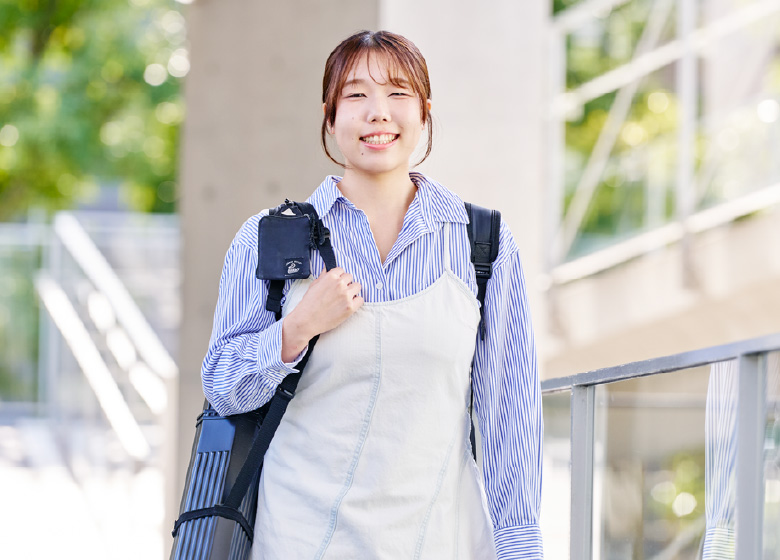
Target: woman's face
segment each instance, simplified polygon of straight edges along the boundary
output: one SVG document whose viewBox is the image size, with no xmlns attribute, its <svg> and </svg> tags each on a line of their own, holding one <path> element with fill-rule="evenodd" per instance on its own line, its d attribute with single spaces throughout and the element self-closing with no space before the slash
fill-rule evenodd
<svg viewBox="0 0 780 560">
<path fill-rule="evenodd" d="M 351 72 L 337 101 L 335 119 L 330 129 L 345 160 L 346 171 L 375 177 L 396 173 L 408 174 L 410 158 L 418 144 L 425 124 L 421 120 L 420 100 L 408 82 L 402 81 L 402 86 L 393 85 L 390 81 L 386 60 L 380 55 L 370 54 L 361 58 Z"/>
</svg>

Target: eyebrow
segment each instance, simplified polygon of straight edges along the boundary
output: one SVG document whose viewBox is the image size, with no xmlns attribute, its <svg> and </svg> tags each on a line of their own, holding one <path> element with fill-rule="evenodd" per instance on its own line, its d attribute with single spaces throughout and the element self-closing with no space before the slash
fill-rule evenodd
<svg viewBox="0 0 780 560">
<path fill-rule="evenodd" d="M 411 83 L 407 80 L 402 78 L 402 79 L 395 80 L 395 85 L 391 79 L 390 83 L 399 87 L 405 87 L 411 89 Z M 346 88 L 350 86 L 362 85 L 366 83 L 366 81 L 362 79 L 353 79 L 345 82 L 343 87 Z"/>
</svg>

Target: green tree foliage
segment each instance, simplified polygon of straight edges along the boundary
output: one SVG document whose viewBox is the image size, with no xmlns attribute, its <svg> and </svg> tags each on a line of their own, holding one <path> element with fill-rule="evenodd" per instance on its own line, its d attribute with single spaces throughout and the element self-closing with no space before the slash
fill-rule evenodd
<svg viewBox="0 0 780 560">
<path fill-rule="evenodd" d="M 184 116 L 178 77 L 188 71 L 183 19 L 173 0 L 0 0 L 0 187 L 0 220 L 11 219 L 36 206 L 52 210 L 69 207 L 78 201 L 88 201 L 100 185 L 117 185 L 124 199 L 136 210 L 166 212 L 174 210 L 176 161 L 179 124 Z"/>
</svg>

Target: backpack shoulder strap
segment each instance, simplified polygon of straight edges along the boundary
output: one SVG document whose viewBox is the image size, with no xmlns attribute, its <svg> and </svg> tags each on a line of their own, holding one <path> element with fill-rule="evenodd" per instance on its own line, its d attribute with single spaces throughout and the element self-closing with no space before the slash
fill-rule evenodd
<svg viewBox="0 0 780 560">
<path fill-rule="evenodd" d="M 247 529 L 248 525 L 245 520 L 231 517 L 239 508 L 252 482 L 260 471 L 264 456 L 287 408 L 288 404 L 294 396 L 303 371 L 319 337 L 318 335 L 309 341 L 307 352 L 296 367 L 298 371 L 287 375 L 278 386 L 274 395 L 267 404 L 267 409 L 260 428 L 253 442 L 246 459 L 234 482 L 230 492 L 221 505 L 189 513 L 178 520 L 174 530 L 174 536 L 181 524 L 185 521 L 201 517 L 216 515 L 233 519 L 240 523 L 246 532 L 251 543 L 254 534 Z M 288 201 L 271 211 L 270 215 L 277 215 L 289 209 L 299 215 L 307 215 L 311 223 L 311 245 L 318 249 L 328 270 L 338 266 L 330 239 L 330 232 L 324 225 L 313 206 L 308 203 L 297 203 Z M 278 321 L 281 317 L 281 303 L 284 280 L 270 280 L 267 309 L 275 312 Z M 271 300 L 278 305 L 278 309 L 269 309 L 268 304 Z M 263 257 L 258 252 L 258 259 Z"/>
<path fill-rule="evenodd" d="M 484 302 L 487 284 L 492 274 L 492 266 L 498 254 L 501 216 L 499 211 L 485 208 L 466 202 L 465 206 L 469 221 L 467 228 L 468 235 L 471 246 L 471 261 L 474 265 L 478 290 L 477 297 L 480 304 L 480 328 L 481 338 L 485 338 L 484 313 Z"/>
<path fill-rule="evenodd" d="M 284 212 L 291 212 L 296 215 L 304 215 L 308 217 L 311 223 L 311 246 L 318 249 L 328 271 L 337 265 L 330 239 L 330 232 L 324 225 L 313 205 L 305 202 L 292 202 L 286 199 L 284 204 L 270 210 L 269 215 L 280 215 Z M 282 312 L 281 302 L 285 283 L 284 279 L 274 279 L 269 281 L 269 288 L 266 303 L 266 309 L 274 313 L 277 321 L 281 318 Z M 258 262 L 261 257 L 258 243 Z"/>
</svg>

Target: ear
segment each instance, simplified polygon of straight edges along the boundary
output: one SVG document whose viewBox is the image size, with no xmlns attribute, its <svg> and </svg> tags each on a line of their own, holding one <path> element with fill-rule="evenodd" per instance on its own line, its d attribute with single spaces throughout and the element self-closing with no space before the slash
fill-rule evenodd
<svg viewBox="0 0 780 560">
<path fill-rule="evenodd" d="M 432 103 L 430 99 L 429 98 L 426 102 L 427 106 L 427 110 L 429 117 L 427 118 L 430 118 L 430 114 L 432 106 Z M 424 129 L 427 124 L 427 122 L 422 122 L 424 123 L 421 123 L 422 128 Z"/>
</svg>

